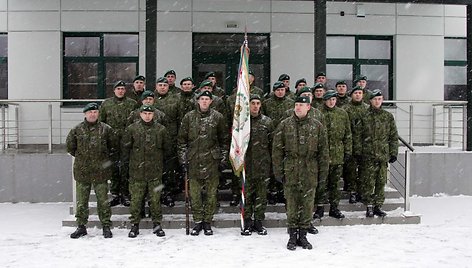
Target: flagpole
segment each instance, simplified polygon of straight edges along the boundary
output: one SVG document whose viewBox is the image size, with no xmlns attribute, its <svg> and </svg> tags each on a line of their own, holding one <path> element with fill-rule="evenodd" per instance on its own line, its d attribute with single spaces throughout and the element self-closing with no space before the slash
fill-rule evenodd
<svg viewBox="0 0 472 268">
<path fill-rule="evenodd" d="M 241 231 L 245 230 L 244 229 L 244 218 L 245 200 L 245 181 L 246 179 L 245 168 L 244 166 L 242 171 L 241 190 L 241 202 L 240 206 L 241 222 Z"/>
</svg>

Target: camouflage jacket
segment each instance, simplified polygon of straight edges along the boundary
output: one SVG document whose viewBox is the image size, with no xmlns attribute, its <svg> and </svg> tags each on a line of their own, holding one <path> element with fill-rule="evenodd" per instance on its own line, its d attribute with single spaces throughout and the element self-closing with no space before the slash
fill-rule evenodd
<svg viewBox="0 0 472 268">
<path fill-rule="evenodd" d="M 274 176 L 278 178 L 285 176 L 285 186 L 298 186 L 302 189 L 315 189 L 318 182 L 325 181 L 328 173 L 329 165 L 329 151 L 326 130 L 322 124 L 312 118 L 306 117 L 299 119 L 295 114 L 290 117 L 285 119 L 279 124 L 274 133 L 274 138 L 272 146 L 272 160 Z"/>
<path fill-rule="evenodd" d="M 82 182 L 96 182 L 100 183 L 105 182 L 111 177 L 111 167 L 110 155 L 112 152 L 112 146 L 114 137 L 110 126 L 102 122 L 98 122 L 91 124 L 85 120 L 71 129 L 67 137 L 66 142 L 67 152 L 75 157 L 73 171 L 75 180 Z"/>
<path fill-rule="evenodd" d="M 195 96 L 193 92 L 185 92 L 181 91 L 178 95 L 178 102 L 179 120 L 181 121 L 186 113 L 190 112 L 196 108 L 196 104 L 194 100 L 193 100 Z M 180 127 L 180 123 L 179 121 L 179 125 Z"/>
<path fill-rule="evenodd" d="M 324 116 L 322 112 L 318 109 L 316 109 L 313 107 L 312 106 L 308 112 L 308 116 L 318 121 L 322 124 L 324 125 Z M 294 108 L 292 108 L 285 111 L 285 117 L 284 119 L 289 117 L 293 115 L 294 111 Z"/>
<path fill-rule="evenodd" d="M 363 144 L 362 151 L 362 157 L 367 161 L 373 160 L 382 162 L 386 162 L 393 156 L 398 156 L 398 134 L 397 129 L 393 115 L 382 109 L 376 109 L 371 106 L 367 111 L 364 117 L 362 117 L 362 140 Z"/>
<path fill-rule="evenodd" d="M 262 113 L 267 116 L 271 118 L 275 127 L 286 117 L 285 112 L 289 109 L 294 107 L 294 101 L 290 98 L 287 97 L 279 98 L 274 95 L 273 96 L 263 102 L 262 109 Z"/>
<path fill-rule="evenodd" d="M 153 120 L 165 126 L 169 124 L 169 121 L 167 117 L 163 112 L 156 108 L 154 111 L 154 115 Z M 128 125 L 130 125 L 141 120 L 140 111 L 141 110 L 137 109 L 133 111 L 132 111 L 128 117 Z"/>
<path fill-rule="evenodd" d="M 99 120 L 111 126 L 118 139 L 119 139 L 124 131 L 128 124 L 127 118 L 133 110 L 136 109 L 137 103 L 135 100 L 125 97 L 123 99 L 119 99 L 115 97 L 112 97 L 107 99 L 101 104 L 99 114 Z"/>
<path fill-rule="evenodd" d="M 142 104 L 141 97 L 145 89 L 143 91 L 139 92 L 137 92 L 133 89 L 126 91 L 126 97 L 127 97 L 136 101 L 137 102 L 136 107 L 139 108 Z"/>
<path fill-rule="evenodd" d="M 343 108 L 348 114 L 351 126 L 352 140 L 352 151 L 353 155 L 360 156 L 362 153 L 362 148 L 363 144 L 361 135 L 363 130 L 362 129 L 361 119 L 364 117 L 369 107 L 369 106 L 362 101 L 360 102 L 355 102 L 351 100 L 349 104 L 344 106 Z"/>
<path fill-rule="evenodd" d="M 175 84 L 172 86 L 169 85 L 169 93 L 174 94 L 179 94 L 181 92 L 181 88 L 177 87 Z"/>
<path fill-rule="evenodd" d="M 349 96 L 345 95 L 344 97 L 340 97 L 340 96 L 337 97 L 336 106 L 340 108 L 341 108 L 348 104 L 349 102 L 350 104 L 351 98 Z"/>
<path fill-rule="evenodd" d="M 155 100 L 154 107 L 162 111 L 166 115 L 167 119 L 167 124 L 164 125 L 168 132 L 171 142 L 174 147 L 176 146 L 176 139 L 178 132 L 179 124 L 179 115 L 178 102 L 179 100 L 176 94 L 167 93 L 166 95 L 159 95 L 156 90 L 155 95 Z"/>
<path fill-rule="evenodd" d="M 245 158 L 245 164 L 247 176 L 253 178 L 269 178 L 271 171 L 271 149 L 272 135 L 274 130 L 271 119 L 264 115 L 260 114 L 256 117 L 251 117 L 250 121 L 251 127 L 250 134 L 250 138 Z"/>
<path fill-rule="evenodd" d="M 317 109 L 321 109 L 324 105 L 323 99 L 319 99 L 313 98 L 311 105 L 313 107 Z"/>
<path fill-rule="evenodd" d="M 352 140 L 350 124 L 349 117 L 347 113 L 342 109 L 338 107 L 328 108 L 325 104 L 321 111 L 324 115 L 325 122 L 325 126 L 327 130 L 329 150 L 330 165 L 339 165 L 344 163 L 344 159 L 345 155 L 352 156 Z"/>
<path fill-rule="evenodd" d="M 226 107 L 225 102 L 222 98 L 217 95 L 216 96 L 213 92 L 212 102 L 210 106 L 210 108 L 211 108 L 217 111 L 222 114 L 224 119 L 227 120 L 228 116 L 228 111 Z M 192 101 L 194 103 L 194 107 L 196 107 L 198 106 L 196 97 L 199 92 L 197 91 Z"/>
<path fill-rule="evenodd" d="M 215 85 L 213 88 L 212 93 L 217 96 L 224 100 L 226 97 L 226 93 L 224 89 L 220 87 Z"/>
</svg>

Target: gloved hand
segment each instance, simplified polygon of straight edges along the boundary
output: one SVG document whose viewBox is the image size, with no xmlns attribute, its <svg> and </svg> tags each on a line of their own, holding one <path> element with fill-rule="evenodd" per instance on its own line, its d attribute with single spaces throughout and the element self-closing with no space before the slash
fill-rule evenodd
<svg viewBox="0 0 472 268">
<path fill-rule="evenodd" d="M 181 167 L 181 172 L 184 174 L 188 172 L 188 164 L 184 163 L 185 164 L 181 164 L 180 169 Z"/>
<path fill-rule="evenodd" d="M 397 161 L 397 156 L 391 156 L 389 160 L 389 163 L 393 163 Z"/>
<path fill-rule="evenodd" d="M 285 184 L 285 176 L 281 175 L 283 176 L 277 177 L 275 177 L 275 180 L 283 184 Z"/>
</svg>

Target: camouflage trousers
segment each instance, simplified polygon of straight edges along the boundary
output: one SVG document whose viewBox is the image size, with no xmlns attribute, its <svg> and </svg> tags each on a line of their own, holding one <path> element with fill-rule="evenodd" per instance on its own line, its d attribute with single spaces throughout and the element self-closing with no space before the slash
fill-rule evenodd
<svg viewBox="0 0 472 268">
<path fill-rule="evenodd" d="M 361 166 L 361 173 L 360 171 L 362 186 L 362 200 L 365 205 L 369 205 L 382 206 L 385 198 L 384 193 L 384 188 L 386 183 L 387 175 L 387 168 L 388 164 L 387 162 L 371 161 L 364 161 Z"/>
<path fill-rule="evenodd" d="M 130 210 L 130 222 L 133 224 L 139 224 L 141 217 L 141 212 L 143 203 L 147 193 L 149 194 L 150 204 L 151 218 L 153 223 L 161 223 L 162 219 L 162 212 L 160 200 L 162 186 L 162 182 L 159 180 L 153 180 L 151 181 L 131 181 L 130 184 L 131 201 Z"/>
<path fill-rule="evenodd" d="M 97 208 L 100 221 L 103 226 L 111 226 L 111 209 L 109 205 L 108 196 L 108 186 L 107 182 L 98 183 L 80 182 L 76 181 L 76 220 L 78 225 L 86 225 L 88 221 L 89 213 L 89 200 L 90 194 L 92 187 L 93 187 L 97 200 Z"/>
<path fill-rule="evenodd" d="M 165 162 L 164 171 L 162 178 L 163 184 L 164 184 L 163 195 L 175 195 L 182 191 L 180 191 L 179 183 L 181 180 L 181 178 L 179 170 L 179 166 L 177 156 L 173 156 Z"/>
<path fill-rule="evenodd" d="M 199 222 L 203 221 L 211 223 L 214 214 L 217 206 L 217 190 L 219 181 L 219 177 L 217 176 L 209 176 L 205 178 L 190 178 L 189 183 L 192 213 L 194 222 Z"/>
<path fill-rule="evenodd" d="M 329 171 L 327 179 L 326 189 L 327 193 L 328 201 L 331 207 L 337 207 L 339 204 L 341 193 L 339 188 L 339 184 L 343 169 L 343 165 L 330 165 L 329 167 Z M 323 200 L 322 204 L 326 203 L 326 200 Z"/>
<path fill-rule="evenodd" d="M 362 162 L 360 158 L 360 156 L 354 156 L 350 159 L 344 165 L 343 171 L 344 189 L 350 192 L 354 192 L 361 193 L 362 187 L 360 179 L 360 165 Z"/>
<path fill-rule="evenodd" d="M 245 198 L 244 219 L 250 219 L 254 213 L 254 220 L 265 220 L 265 213 L 267 206 L 267 192 L 268 178 L 261 177 L 253 178 L 248 177 L 246 181 L 245 188 Z"/>
<path fill-rule="evenodd" d="M 286 197 L 287 222 L 288 228 L 296 228 L 305 229 L 309 227 L 311 222 L 314 205 L 313 202 L 315 193 L 315 189 L 304 189 L 300 186 L 285 186 L 284 189 L 285 199 Z"/>
<path fill-rule="evenodd" d="M 123 171 L 128 169 L 128 167 L 124 167 L 122 166 L 122 162 L 118 160 L 114 159 L 112 159 L 112 163 L 111 167 L 112 173 L 110 191 L 113 195 L 118 195 L 129 196 L 129 181 L 128 176 L 124 175 L 128 173 Z"/>
</svg>

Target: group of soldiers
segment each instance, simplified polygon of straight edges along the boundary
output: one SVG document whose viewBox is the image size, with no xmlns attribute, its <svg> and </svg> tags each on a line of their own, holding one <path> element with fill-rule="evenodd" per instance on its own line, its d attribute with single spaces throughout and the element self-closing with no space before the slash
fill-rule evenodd
<svg viewBox="0 0 472 268">
<path fill-rule="evenodd" d="M 111 207 L 120 204 L 130 207 L 131 230 L 127 236 L 136 237 L 139 233 L 139 222 L 145 216 L 144 205 L 148 199 L 154 234 L 163 237 L 161 201 L 168 206 L 174 206 L 174 196 L 182 191 L 184 176 L 189 179 L 191 205 L 194 225 L 190 235 L 198 235 L 203 229 L 204 235 L 212 235 L 211 223 L 218 204 L 217 193 L 223 171 L 229 168 L 228 154 L 236 93 L 235 89 L 229 96 L 218 86 L 214 72 L 207 73 L 204 80 L 196 87 L 191 77 L 182 79 L 178 88 L 175 84 L 176 72 L 171 70 L 156 80 L 155 90 L 145 90 L 145 76 L 135 76 L 132 90 L 127 92 L 125 81 L 117 81 L 114 86 L 114 96 L 105 100 L 101 105 L 90 103 L 83 108 L 85 120 L 71 130 L 67 138 L 67 151 L 75 157 L 74 172 L 77 188 L 77 229 L 70 238 L 78 238 L 87 234 L 88 204 L 91 187 L 96 191 L 98 211 L 105 239 L 111 237 Z M 306 234 L 318 232 L 312 224 L 312 218 L 323 218 L 325 203 L 330 205 L 329 216 L 340 219 L 345 217 L 338 208 L 340 196 L 339 181 L 343 178 L 345 191 L 350 193 L 349 203 L 363 202 L 366 206 L 366 217 L 387 216 L 382 209 L 388 164 L 396 161 L 398 150 L 398 135 L 393 116 L 382 108 L 383 96 L 380 90 L 367 91 L 367 78 L 361 75 L 350 92 L 345 81 L 337 81 L 335 90 L 326 89 L 326 73 L 317 74 L 314 86 L 308 87 L 305 78 L 296 81 L 294 90 L 290 90 L 290 77 L 283 73 L 268 94 L 254 85 L 255 75 L 249 71 L 250 93 L 250 139 L 245 159 L 246 176 L 244 222 L 241 235 L 249 235 L 253 232 L 263 235 L 268 234 L 262 223 L 268 203 L 284 202 L 286 207 L 289 238 L 287 249 L 294 250 L 297 246 L 312 249 Z M 229 205 L 238 205 L 241 194 L 239 177 L 232 176 L 233 199 Z M 111 180 L 111 200 L 107 199 L 107 179 Z"/>
</svg>

